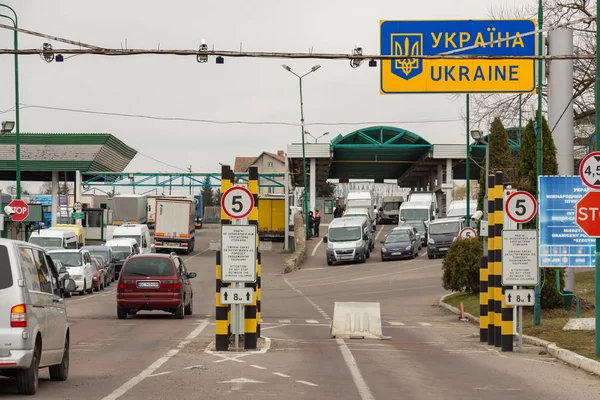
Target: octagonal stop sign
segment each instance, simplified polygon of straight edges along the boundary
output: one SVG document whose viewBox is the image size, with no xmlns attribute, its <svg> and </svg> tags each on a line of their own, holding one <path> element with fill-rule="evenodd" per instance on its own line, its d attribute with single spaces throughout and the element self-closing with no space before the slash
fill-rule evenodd
<svg viewBox="0 0 600 400">
<path fill-rule="evenodd" d="M 23 221 L 28 216 L 29 212 L 28 205 L 23 200 L 18 199 L 14 200 L 13 200 L 9 203 L 9 207 L 13 209 L 15 213 L 11 216 L 12 221 Z"/>
<path fill-rule="evenodd" d="M 600 238 L 600 192 L 595 191 L 589 192 L 576 203 L 576 214 L 575 219 L 578 226 L 590 237 Z"/>
</svg>

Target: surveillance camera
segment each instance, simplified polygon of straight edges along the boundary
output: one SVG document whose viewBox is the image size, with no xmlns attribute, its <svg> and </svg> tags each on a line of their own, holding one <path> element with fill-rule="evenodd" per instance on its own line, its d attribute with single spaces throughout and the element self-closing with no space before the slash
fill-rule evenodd
<svg viewBox="0 0 600 400">
<path fill-rule="evenodd" d="M 16 212 L 13 208 L 7 205 L 4 209 L 4 211 L 8 216 L 12 216 L 17 213 Z"/>
<path fill-rule="evenodd" d="M 471 217 L 472 220 L 475 221 L 480 221 L 483 216 L 483 212 L 481 211 L 476 211 Z"/>
</svg>

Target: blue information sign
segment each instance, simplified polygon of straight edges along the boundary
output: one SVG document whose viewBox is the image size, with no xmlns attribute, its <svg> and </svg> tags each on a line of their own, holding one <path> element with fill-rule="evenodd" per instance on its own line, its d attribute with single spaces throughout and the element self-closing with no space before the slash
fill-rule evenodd
<svg viewBox="0 0 600 400">
<path fill-rule="evenodd" d="M 540 232 L 539 236 L 540 252 L 540 267 L 595 267 L 595 239 L 589 237 L 575 224 L 575 204 L 591 189 L 584 184 L 579 176 L 540 176 L 538 181 L 539 193 Z"/>
<path fill-rule="evenodd" d="M 419 59 L 411 56 L 439 55 L 450 52 L 455 56 L 477 55 L 482 56 L 532 56 L 536 54 L 535 35 L 521 36 L 535 30 L 535 21 L 521 19 L 519 20 L 464 20 L 442 21 L 380 21 L 381 55 L 398 55 L 397 59 L 381 61 L 381 93 L 438 93 L 459 92 L 463 93 L 476 92 L 531 92 L 534 88 L 534 59 Z M 478 46 L 468 50 L 459 50 L 472 46 Z"/>
</svg>

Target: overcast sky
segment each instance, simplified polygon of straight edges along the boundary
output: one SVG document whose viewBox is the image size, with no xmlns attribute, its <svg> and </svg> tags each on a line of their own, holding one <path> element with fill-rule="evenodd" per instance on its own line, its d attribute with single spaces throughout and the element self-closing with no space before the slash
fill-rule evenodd
<svg viewBox="0 0 600 400">
<path fill-rule="evenodd" d="M 305 123 L 326 122 L 331 126 L 310 126 L 306 129 L 316 136 L 329 130 L 330 138 L 385 121 L 398 121 L 393 125 L 415 132 L 433 143 L 464 142 L 464 96 L 436 95 L 381 95 L 379 89 L 379 68 L 351 68 L 348 61 L 256 59 L 227 59 L 219 66 L 212 57 L 207 64 L 198 64 L 193 56 L 139 56 L 117 57 L 82 55 L 67 59 L 62 63 L 46 63 L 37 55 L 20 57 L 21 104 L 169 117 L 199 118 L 226 121 L 274 121 L 299 123 L 298 79 L 280 67 L 283 62 L 299 73 L 307 72 L 316 63 L 323 67 L 304 79 Z M 140 1 L 22 0 L 5 2 L 18 12 L 20 27 L 105 47 L 117 48 L 126 45 L 130 48 L 197 49 L 202 39 L 219 50 L 239 50 L 241 41 L 245 51 L 318 52 L 350 53 L 358 41 L 366 54 L 378 54 L 380 20 L 457 19 L 489 19 L 491 5 L 498 6 L 504 0 L 432 0 L 412 2 L 404 1 L 308 0 L 297 2 L 277 0 L 215 1 Z M 139 152 L 126 170 L 133 171 L 173 171 L 177 170 L 144 156 L 152 157 L 183 170 L 190 165 L 195 172 L 213 172 L 219 169 L 218 163 L 233 163 L 235 156 L 256 156 L 263 151 L 276 151 L 300 140 L 300 127 L 158 121 L 130 118 L 24 108 L 21 113 L 21 132 L 58 132 L 111 133 Z M 0 55 L 0 111 L 14 107 L 13 57 Z M 20 48 L 40 48 L 45 39 L 19 34 Z M 1 30 L 0 48 L 12 48 L 12 32 Z M 443 123 L 409 123 L 409 121 L 456 120 Z M 0 115 L 2 120 L 15 119 L 12 111 Z M 337 122 L 357 122 L 352 126 L 333 125 Z M 52 40 L 54 48 L 71 47 Z"/>
</svg>

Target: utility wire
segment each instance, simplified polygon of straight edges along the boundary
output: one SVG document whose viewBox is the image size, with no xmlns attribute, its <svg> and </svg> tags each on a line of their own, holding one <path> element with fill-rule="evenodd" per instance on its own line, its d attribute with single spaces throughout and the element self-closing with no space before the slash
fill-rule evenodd
<svg viewBox="0 0 600 400">
<path fill-rule="evenodd" d="M 133 114 L 110 112 L 76 109 L 38 105 L 20 104 L 24 108 L 33 108 L 49 110 L 70 112 L 101 115 L 157 120 L 166 121 L 178 121 L 230 125 L 230 124 L 253 125 L 278 125 L 300 127 L 302 123 L 297 123 L 273 121 L 255 121 L 233 120 L 221 120 L 199 119 L 180 117 L 163 117 L 140 114 Z M 442 123 L 455 122 L 460 122 L 462 119 L 440 119 L 438 120 L 419 120 L 397 121 L 366 121 L 344 122 L 322 122 L 304 123 L 304 126 L 336 126 L 359 125 L 396 124 Z"/>
<path fill-rule="evenodd" d="M 0 24 L 1 28 L 9 29 L 15 31 L 26 34 L 41 37 L 52 40 L 77 46 L 86 48 L 93 49 L 103 50 L 104 48 L 82 42 L 49 35 L 25 29 L 3 24 Z"/>
<path fill-rule="evenodd" d="M 190 170 L 182 168 L 181 168 L 164 162 L 146 154 L 142 153 L 138 151 L 137 154 L 138 154 L 154 161 L 161 164 L 181 171 L 187 172 Z"/>
</svg>

